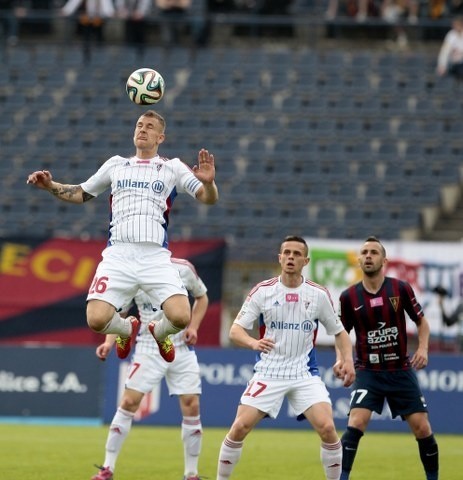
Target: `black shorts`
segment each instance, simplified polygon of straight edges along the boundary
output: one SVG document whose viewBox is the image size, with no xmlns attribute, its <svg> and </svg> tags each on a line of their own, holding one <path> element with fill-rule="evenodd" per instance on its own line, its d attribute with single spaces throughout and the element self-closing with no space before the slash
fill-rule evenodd
<svg viewBox="0 0 463 480">
<path fill-rule="evenodd" d="M 353 386 L 353 391 L 351 396 L 350 409 L 357 408 L 365 408 L 381 415 L 385 399 L 389 406 L 393 419 L 399 415 L 403 418 L 408 415 L 419 412 L 427 412 L 427 405 L 417 379 L 416 373 L 411 369 L 407 370 L 387 372 L 385 371 L 357 370 L 355 382 Z"/>
</svg>

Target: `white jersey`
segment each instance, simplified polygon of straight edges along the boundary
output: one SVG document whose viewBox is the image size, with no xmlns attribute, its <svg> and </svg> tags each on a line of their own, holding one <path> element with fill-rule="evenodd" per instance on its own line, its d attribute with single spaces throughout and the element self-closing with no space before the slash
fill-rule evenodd
<svg viewBox="0 0 463 480">
<path fill-rule="evenodd" d="M 319 374 L 314 349 L 314 343 L 320 323 L 324 326 L 328 334 L 335 335 L 343 331 L 344 327 L 337 317 L 328 291 L 321 286 L 303 278 L 301 285 L 296 288 L 289 288 L 283 285 L 279 276 L 257 284 L 248 295 L 234 322 L 250 331 L 258 320 L 262 337 L 274 339 L 275 343 L 274 348 L 267 354 L 262 353 L 258 354 L 258 360 L 255 366 L 255 372 L 262 377 L 278 379 L 294 379 L 305 378 Z"/>
<path fill-rule="evenodd" d="M 149 322 L 160 319 L 163 314 L 161 310 L 154 312 L 153 307 L 148 296 L 140 289 L 134 299 L 139 311 L 141 323 L 140 330 L 137 339 L 135 350 L 137 354 L 159 355 L 159 350 L 156 343 L 148 329 Z M 207 288 L 197 273 L 193 265 L 187 260 L 172 258 L 172 262 L 179 271 L 180 276 L 189 294 L 194 298 L 204 296 L 207 292 Z M 176 354 L 180 354 L 185 351 L 188 351 L 191 347 L 187 346 L 183 340 L 183 331 L 182 331 L 170 337 L 174 344 L 176 350 Z"/>
<path fill-rule="evenodd" d="M 112 0 L 85 0 L 85 11 L 88 16 L 92 18 L 96 18 L 105 17 L 109 18 L 113 17 L 115 12 L 114 7 Z M 68 0 L 62 8 L 63 15 L 73 15 L 84 2 L 84 0 Z"/>
<path fill-rule="evenodd" d="M 167 237 L 168 215 L 177 194 L 186 192 L 194 198 L 202 184 L 188 167 L 177 158 L 171 159 L 163 158 L 158 155 L 151 159 L 140 159 L 136 157 L 126 158 L 115 156 L 106 161 L 97 172 L 81 185 L 84 191 L 96 197 L 111 187 L 111 215 L 109 244 L 146 242 L 155 243 L 167 248 Z"/>
<path fill-rule="evenodd" d="M 449 64 L 459 63 L 463 63 L 463 34 L 453 29 L 446 34 L 438 56 L 438 66 L 445 69 L 449 67 Z"/>
</svg>

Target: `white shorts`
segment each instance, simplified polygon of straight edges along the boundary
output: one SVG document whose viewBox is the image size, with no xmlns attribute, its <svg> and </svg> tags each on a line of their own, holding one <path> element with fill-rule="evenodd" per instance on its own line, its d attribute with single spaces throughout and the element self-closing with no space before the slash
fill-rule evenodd
<svg viewBox="0 0 463 480">
<path fill-rule="evenodd" d="M 289 404 L 297 415 L 301 414 L 314 404 L 324 402 L 331 404 L 330 397 L 325 385 L 319 376 L 315 376 L 296 380 L 288 380 L 261 378 L 256 373 L 248 383 L 247 388 L 243 394 L 240 401 L 241 404 L 251 406 L 267 414 L 272 418 L 276 418 L 282 406 L 284 398 L 287 397 Z"/>
<path fill-rule="evenodd" d="M 160 309 L 165 300 L 175 294 L 189 295 L 180 277 L 178 269 L 172 264 L 170 258 L 172 252 L 156 244 L 141 244 L 117 244 L 107 247 L 102 253 L 103 258 L 98 266 L 87 297 L 87 301 L 93 299 L 102 300 L 112 305 L 118 310 L 131 303 L 139 289 L 144 290 L 150 297 L 152 305 Z"/>
<path fill-rule="evenodd" d="M 153 355 L 139 354 L 135 353 L 128 371 L 125 387 L 145 394 L 151 392 L 156 385 L 165 377 L 169 395 L 201 394 L 201 386 L 200 369 L 195 351 L 188 351 L 176 354 L 175 359 L 171 364 L 162 359 L 160 355 Z"/>
</svg>

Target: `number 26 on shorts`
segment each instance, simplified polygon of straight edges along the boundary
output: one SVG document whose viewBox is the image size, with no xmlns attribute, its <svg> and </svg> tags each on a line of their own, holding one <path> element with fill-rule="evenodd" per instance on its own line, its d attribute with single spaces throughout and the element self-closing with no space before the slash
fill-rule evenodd
<svg viewBox="0 0 463 480">
<path fill-rule="evenodd" d="M 90 287 L 89 292 L 91 294 L 96 293 L 100 293 L 100 294 L 105 292 L 107 288 L 108 277 L 104 276 L 105 277 L 94 277 L 93 281 Z"/>
</svg>

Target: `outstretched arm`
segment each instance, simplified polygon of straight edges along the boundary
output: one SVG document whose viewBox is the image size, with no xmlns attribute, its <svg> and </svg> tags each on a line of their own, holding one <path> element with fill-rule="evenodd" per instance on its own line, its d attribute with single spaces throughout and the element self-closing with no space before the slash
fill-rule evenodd
<svg viewBox="0 0 463 480">
<path fill-rule="evenodd" d="M 202 187 L 197 191 L 196 198 L 202 203 L 211 205 L 216 203 L 218 199 L 218 190 L 215 181 L 215 169 L 214 156 L 204 149 L 201 149 L 198 155 L 198 165 L 193 166 L 193 172 L 197 179 L 201 181 Z"/>
<path fill-rule="evenodd" d="M 53 181 L 51 173 L 46 170 L 41 170 L 32 173 L 28 176 L 27 183 L 34 185 L 38 188 L 43 189 L 48 191 L 61 200 L 73 203 L 83 203 L 93 198 L 93 196 L 84 191 L 80 185 L 71 185 L 63 184 Z"/>
</svg>

